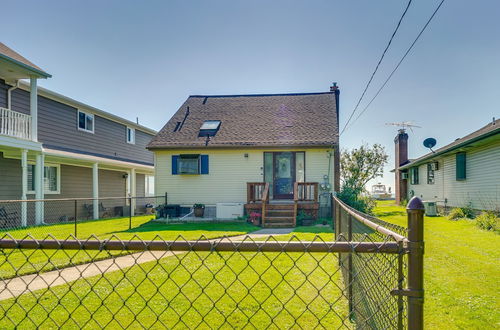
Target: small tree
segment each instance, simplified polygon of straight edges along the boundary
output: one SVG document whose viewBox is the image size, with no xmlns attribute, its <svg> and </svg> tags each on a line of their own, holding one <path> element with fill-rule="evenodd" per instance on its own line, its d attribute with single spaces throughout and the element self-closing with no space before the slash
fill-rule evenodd
<svg viewBox="0 0 500 330">
<path fill-rule="evenodd" d="M 349 151 L 343 150 L 341 154 L 341 188 L 338 195 L 341 200 L 360 211 L 370 214 L 375 204 L 372 198 L 370 198 L 366 192 L 365 186 L 370 180 L 383 175 L 383 168 L 387 163 L 388 157 L 383 146 L 379 144 L 375 144 L 371 147 L 366 144 L 359 148 Z"/>
</svg>

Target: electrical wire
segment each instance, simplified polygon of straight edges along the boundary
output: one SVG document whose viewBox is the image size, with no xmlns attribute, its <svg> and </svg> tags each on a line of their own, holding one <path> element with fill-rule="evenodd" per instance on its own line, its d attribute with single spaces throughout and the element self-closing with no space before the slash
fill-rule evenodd
<svg viewBox="0 0 500 330">
<path fill-rule="evenodd" d="M 415 39 L 403 56 L 398 63 L 391 73 L 370 101 L 360 113 L 352 123 L 351 126 L 362 116 L 384 88 L 405 59 L 421 36 L 428 26 L 444 2 L 446 0 L 442 0 L 436 8 L 433 13 L 428 20 Z"/>
<path fill-rule="evenodd" d="M 380 65 L 386 54 L 402 22 L 402 21 L 406 14 L 413 0 L 409 0 L 406 7 L 399 20 L 396 27 L 391 36 L 389 41 L 384 50 L 376 66 L 359 99 L 357 103 L 340 134 L 340 135 L 346 130 L 347 126 L 353 117 L 365 95 L 375 75 L 378 70 Z"/>
</svg>

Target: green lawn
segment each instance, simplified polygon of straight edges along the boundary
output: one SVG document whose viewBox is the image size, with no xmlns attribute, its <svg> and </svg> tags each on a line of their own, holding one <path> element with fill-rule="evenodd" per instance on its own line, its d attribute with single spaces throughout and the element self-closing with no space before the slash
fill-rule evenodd
<svg viewBox="0 0 500 330">
<path fill-rule="evenodd" d="M 425 324 L 427 329 L 492 329 L 500 327 L 500 292 L 499 288 L 500 278 L 500 235 L 478 229 L 473 220 L 451 221 L 444 217 L 425 217 L 424 228 L 425 249 L 424 264 L 425 294 Z M 376 216 L 386 221 L 405 226 L 407 221 L 404 208 L 394 205 L 392 201 L 380 202 L 375 210 Z"/>
<path fill-rule="evenodd" d="M 133 218 L 133 223 L 136 227 L 129 230 L 129 218 L 123 218 L 83 222 L 78 225 L 78 238 L 86 239 L 93 235 L 100 239 L 108 239 L 114 236 L 117 239 L 126 240 L 136 239 L 149 240 L 157 239 L 170 240 L 180 239 L 191 240 L 219 238 L 217 237 L 242 235 L 260 229 L 247 223 L 204 223 L 168 224 L 156 222 L 151 222 L 151 215 Z M 82 253 L 72 250 L 2 250 L 0 256 L 0 279 L 7 278 L 65 267 L 69 264 L 80 264 L 95 260 L 109 258 L 109 252 L 89 251 Z M 22 238 L 29 234 L 38 239 L 46 238 L 50 234 L 59 239 L 67 239 L 74 231 L 74 224 L 64 224 L 60 225 L 44 226 L 42 228 L 35 227 L 13 231 L 8 233 L 17 238 Z M 129 252 L 113 251 L 112 255 L 121 255 Z"/>
</svg>

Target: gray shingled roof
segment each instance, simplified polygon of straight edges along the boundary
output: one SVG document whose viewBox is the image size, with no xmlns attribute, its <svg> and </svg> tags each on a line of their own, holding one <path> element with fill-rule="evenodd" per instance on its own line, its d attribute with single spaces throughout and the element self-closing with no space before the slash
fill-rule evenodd
<svg viewBox="0 0 500 330">
<path fill-rule="evenodd" d="M 221 126 L 216 136 L 212 137 L 208 147 L 260 147 L 293 146 L 309 147 L 318 146 L 330 146 L 338 144 L 338 124 L 336 107 L 335 92 L 318 93 L 257 95 L 233 95 L 211 96 L 198 95 L 190 96 L 173 116 L 148 145 L 148 149 L 192 148 L 201 147 L 205 148 L 205 138 L 198 136 L 199 130 L 203 122 L 207 120 L 221 120 Z M 177 122 L 182 122 L 189 106 L 189 113 L 180 131 L 174 132 Z"/>
<path fill-rule="evenodd" d="M 47 77 L 51 77 L 51 75 L 46 72 L 42 69 L 18 53 L 1 42 L 0 43 L 0 57 L 2 57 L 10 61 L 19 65 L 21 65 L 36 72 L 42 76 Z"/>
<path fill-rule="evenodd" d="M 424 162 L 432 158 L 436 157 L 440 155 L 454 150 L 493 135 L 500 134 L 500 119 L 496 119 L 493 123 L 493 121 L 478 130 L 471 133 L 461 138 L 457 139 L 453 142 L 436 150 L 432 154 L 432 152 L 413 160 L 407 164 L 400 167 L 400 169 L 408 168 Z"/>
</svg>

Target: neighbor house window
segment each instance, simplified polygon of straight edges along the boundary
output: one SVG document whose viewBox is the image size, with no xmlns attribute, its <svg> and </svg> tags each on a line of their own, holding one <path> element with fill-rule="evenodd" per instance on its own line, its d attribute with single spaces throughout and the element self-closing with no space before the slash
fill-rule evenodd
<svg viewBox="0 0 500 330">
<path fill-rule="evenodd" d="M 427 166 L 427 184 L 434 184 L 435 182 L 435 172 L 434 163 L 428 163 Z"/>
<path fill-rule="evenodd" d="M 413 167 L 411 168 L 410 169 L 410 183 L 413 185 L 419 184 L 419 168 L 417 167 Z"/>
<path fill-rule="evenodd" d="M 94 133 L 94 115 L 82 111 L 78 111 L 78 129 L 84 131 Z"/>
<path fill-rule="evenodd" d="M 154 184 L 154 176 L 152 175 L 145 175 L 145 195 L 146 197 L 153 196 L 155 195 Z"/>
<path fill-rule="evenodd" d="M 466 180 L 466 152 L 456 153 L 456 180 L 460 181 L 465 180 Z"/>
<path fill-rule="evenodd" d="M 60 194 L 60 167 L 57 165 L 48 165 L 44 167 L 44 178 L 43 182 L 44 188 L 44 194 Z M 28 179 L 27 186 L 28 193 L 35 193 L 35 182 L 36 178 L 35 165 L 33 164 L 28 164 Z"/>
<path fill-rule="evenodd" d="M 135 144 L 135 129 L 128 127 L 127 128 L 127 143 L 134 144 Z"/>
<path fill-rule="evenodd" d="M 190 154 L 183 154 L 179 155 L 172 155 L 172 174 L 176 175 L 179 174 L 209 174 L 209 160 L 208 155 Z"/>
</svg>

